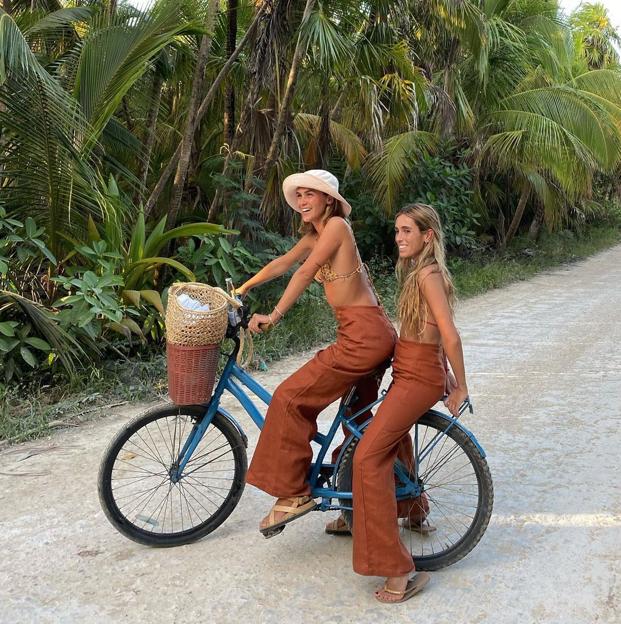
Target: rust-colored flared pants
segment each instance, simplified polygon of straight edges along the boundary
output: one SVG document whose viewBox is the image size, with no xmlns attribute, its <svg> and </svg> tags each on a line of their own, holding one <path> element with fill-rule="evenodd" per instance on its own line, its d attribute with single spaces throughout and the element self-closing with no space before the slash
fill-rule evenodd
<svg viewBox="0 0 621 624">
<path fill-rule="evenodd" d="M 386 397 L 365 432 L 354 454 L 353 479 L 353 571 L 363 575 L 392 577 L 406 575 L 414 569 L 413 558 L 400 540 L 393 468 L 398 449 L 404 437 L 418 419 L 442 397 L 445 385 L 445 372 L 443 354 L 439 345 L 409 341 L 398 339 L 393 362 L 393 382 Z M 425 507 L 424 512 L 428 511 L 427 499 L 423 494 L 417 501 Z"/>
<path fill-rule="evenodd" d="M 383 308 L 376 306 L 347 306 L 334 308 L 338 325 L 336 342 L 318 353 L 277 388 L 270 403 L 263 428 L 246 477 L 247 482 L 276 497 L 300 496 L 310 494 L 308 476 L 312 455 L 311 441 L 317 431 L 317 417 L 321 411 L 344 394 L 354 385 L 364 379 L 357 405 L 361 408 L 377 398 L 378 387 L 372 376 L 373 371 L 392 355 L 397 335 Z"/>
</svg>

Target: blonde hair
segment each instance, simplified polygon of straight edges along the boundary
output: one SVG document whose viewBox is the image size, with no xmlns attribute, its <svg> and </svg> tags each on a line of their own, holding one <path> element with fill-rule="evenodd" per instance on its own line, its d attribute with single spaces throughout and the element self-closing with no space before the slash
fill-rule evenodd
<svg viewBox="0 0 621 624">
<path fill-rule="evenodd" d="M 400 294 L 398 302 L 398 318 L 402 326 L 417 335 L 421 335 L 424 331 L 428 316 L 428 306 L 424 303 L 419 276 L 422 270 L 426 267 L 436 264 L 438 268 L 434 272 L 438 272 L 442 276 L 450 308 L 453 314 L 455 299 L 455 292 L 451 277 L 446 265 L 444 239 L 439 216 L 434 208 L 425 204 L 416 203 L 405 206 L 395 217 L 406 216 L 412 219 L 422 233 L 432 230 L 433 234 L 429 244 L 425 244 L 417 258 L 400 258 L 397 264 L 396 272 L 400 288 Z"/>
<path fill-rule="evenodd" d="M 333 201 L 332 203 L 326 205 L 322 218 L 322 222 L 325 224 L 331 217 L 336 216 L 340 217 L 344 219 L 346 218 L 344 210 L 340 201 L 328 194 L 318 190 L 319 189 L 311 189 L 317 192 L 322 193 L 328 197 L 332 197 Z M 303 235 L 310 233 L 315 233 L 316 229 L 312 223 L 308 223 L 302 222 L 299 228 L 298 232 Z"/>
</svg>

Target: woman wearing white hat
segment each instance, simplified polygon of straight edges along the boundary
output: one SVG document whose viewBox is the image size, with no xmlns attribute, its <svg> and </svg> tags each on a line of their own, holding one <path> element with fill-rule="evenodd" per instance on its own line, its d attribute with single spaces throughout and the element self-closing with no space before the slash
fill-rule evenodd
<svg viewBox="0 0 621 624">
<path fill-rule="evenodd" d="M 260 325 L 278 323 L 315 278 L 323 284 L 327 301 L 333 308 L 338 324 L 336 343 L 320 351 L 306 364 L 282 383 L 274 393 L 247 476 L 247 482 L 278 498 L 269 514 L 261 521 L 260 530 L 267 537 L 277 534 L 288 523 L 316 507 L 307 479 L 312 456 L 310 442 L 316 432 L 318 414 L 356 384 L 359 389 L 361 407 L 372 402 L 377 395 L 377 381 L 372 377 L 377 368 L 392 356 L 397 334 L 379 302 L 359 255 L 351 227 L 345 219 L 351 213 L 351 206 L 338 192 L 338 179 L 326 170 L 311 170 L 287 177 L 282 184 L 287 203 L 301 215 L 303 237 L 289 252 L 271 262 L 239 288 L 240 294 L 284 274 L 297 263 L 301 264 L 291 278 L 281 298 L 270 314 L 254 314 L 248 327 L 254 332 L 260 332 Z"/>
</svg>

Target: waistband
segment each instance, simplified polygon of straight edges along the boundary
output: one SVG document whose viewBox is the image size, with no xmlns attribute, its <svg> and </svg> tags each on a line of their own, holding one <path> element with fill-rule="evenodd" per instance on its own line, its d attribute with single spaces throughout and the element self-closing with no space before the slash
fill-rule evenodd
<svg viewBox="0 0 621 624">
<path fill-rule="evenodd" d="M 441 344 L 434 343 L 420 342 L 406 339 L 399 337 L 396 347 L 405 353 L 416 353 L 423 352 L 432 354 L 436 353 L 441 354 L 444 352 Z"/>
<path fill-rule="evenodd" d="M 332 308 L 337 319 L 344 318 L 355 319 L 356 316 L 363 317 L 369 317 L 378 316 L 387 317 L 386 313 L 383 307 L 378 305 L 363 305 L 359 306 L 334 306 Z"/>
</svg>

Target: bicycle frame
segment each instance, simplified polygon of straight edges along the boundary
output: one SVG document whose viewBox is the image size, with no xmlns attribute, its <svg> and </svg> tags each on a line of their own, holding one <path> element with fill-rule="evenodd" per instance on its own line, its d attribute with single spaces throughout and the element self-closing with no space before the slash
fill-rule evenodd
<svg viewBox="0 0 621 624">
<path fill-rule="evenodd" d="M 347 411 L 355 396 L 355 387 L 342 399 L 338 412 L 326 434 L 317 432 L 313 440 L 320 447 L 316 461 L 311 464 L 309 476 L 312 497 L 322 499 L 317 508 L 321 511 L 351 509 L 351 505 L 333 504 L 331 500 L 344 501 L 351 501 L 353 493 L 339 491 L 329 486 L 331 477 L 335 476 L 344 452 L 351 440 L 362 436 L 364 428 L 370 419 L 359 425 L 355 422 L 356 418 L 383 401 L 387 391 L 383 390 L 377 400 L 347 417 Z M 248 390 L 266 405 L 270 403 L 272 395 L 247 372 L 235 362 L 240 346 L 239 336 L 234 335 L 235 347 L 230 354 L 219 381 L 214 391 L 203 418 L 196 423 L 180 451 L 177 462 L 171 470 L 170 477 L 174 483 L 182 478 L 185 467 L 217 412 L 219 411 L 235 425 L 245 440 L 247 439 L 241 427 L 234 418 L 220 407 L 220 400 L 225 391 L 230 392 L 237 400 L 259 429 L 263 428 L 264 418 L 244 389 Z M 446 419 L 448 427 L 442 432 L 438 432 L 430 442 L 419 453 L 418 442 L 418 430 L 415 431 L 415 472 L 414 476 L 398 461 L 395 470 L 399 481 L 403 484 L 396 488 L 397 499 L 421 496 L 422 490 L 417 477 L 418 465 L 433 449 L 447 431 L 454 426 L 459 427 L 470 437 L 483 457 L 485 453 L 473 434 L 463 427 L 458 419 L 441 412 L 436 412 Z M 330 445 L 341 425 L 350 432 L 335 463 L 323 463 Z M 459 416 L 468 408 L 472 412 L 472 405 L 467 401 L 460 407 Z"/>
</svg>

